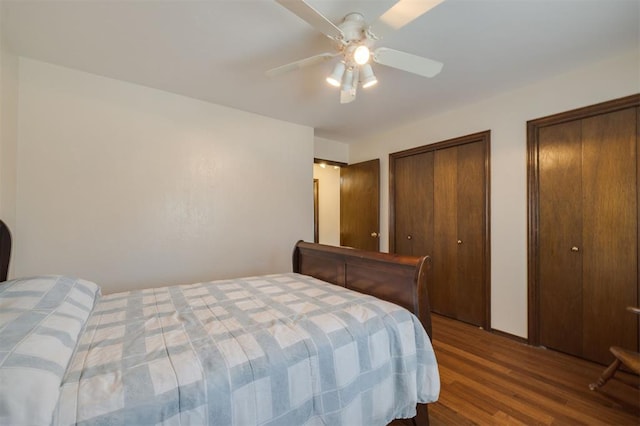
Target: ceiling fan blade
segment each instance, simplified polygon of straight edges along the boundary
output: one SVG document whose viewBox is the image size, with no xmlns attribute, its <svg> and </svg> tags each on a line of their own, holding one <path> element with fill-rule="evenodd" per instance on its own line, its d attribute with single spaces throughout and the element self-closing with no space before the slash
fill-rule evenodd
<svg viewBox="0 0 640 426">
<path fill-rule="evenodd" d="M 443 63 L 419 56 L 389 48 L 382 47 L 375 50 L 373 56 L 373 60 L 378 63 L 384 65 L 402 70 L 426 77 L 433 77 L 439 73 L 443 67 Z"/>
<path fill-rule="evenodd" d="M 277 76 L 288 72 L 293 71 L 320 63 L 330 59 L 338 55 L 338 53 L 322 53 L 284 65 L 268 70 L 265 74 L 269 77 Z"/>
<path fill-rule="evenodd" d="M 299 17 L 324 34 L 333 39 L 342 38 L 343 34 L 340 29 L 315 9 L 303 0 L 275 0 L 281 5 Z"/>
<path fill-rule="evenodd" d="M 396 4 L 389 9 L 374 22 L 371 24 L 371 31 L 375 37 L 379 39 L 398 29 L 403 27 L 444 1 L 445 0 L 399 0 Z"/>
</svg>

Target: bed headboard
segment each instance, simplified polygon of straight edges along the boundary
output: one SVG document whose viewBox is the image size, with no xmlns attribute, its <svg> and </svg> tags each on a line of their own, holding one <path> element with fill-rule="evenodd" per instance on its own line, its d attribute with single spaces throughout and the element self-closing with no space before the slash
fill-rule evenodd
<svg viewBox="0 0 640 426">
<path fill-rule="evenodd" d="M 0 282 L 6 281 L 8 273 L 12 242 L 11 241 L 11 235 L 9 230 L 5 223 L 0 220 Z"/>
<path fill-rule="evenodd" d="M 342 247 L 337 247 L 299 241 L 294 248 L 293 259 L 293 271 L 339 285 L 395 303 L 408 309 L 419 318 L 430 338 L 432 334 L 430 308 L 427 291 L 427 273 L 431 260 L 429 256 L 419 257 L 403 256 L 385 253 L 371 252 Z"/>
</svg>

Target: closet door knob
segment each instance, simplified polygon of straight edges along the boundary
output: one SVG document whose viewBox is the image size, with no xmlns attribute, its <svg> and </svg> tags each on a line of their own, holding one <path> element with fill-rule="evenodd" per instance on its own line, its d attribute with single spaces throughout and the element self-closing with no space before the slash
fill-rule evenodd
<svg viewBox="0 0 640 426">
<path fill-rule="evenodd" d="M 462 240 L 457 240 L 457 244 L 459 245 L 463 243 Z"/>
<path fill-rule="evenodd" d="M 378 237 L 378 233 L 374 232 L 372 232 L 371 235 L 371 237 L 375 238 Z"/>
<path fill-rule="evenodd" d="M 571 249 L 572 252 L 579 252 L 579 248 L 577 246 L 573 246 Z"/>
<path fill-rule="evenodd" d="M 411 240 L 412 238 L 412 236 L 411 235 L 407 235 L 407 240 Z"/>
</svg>

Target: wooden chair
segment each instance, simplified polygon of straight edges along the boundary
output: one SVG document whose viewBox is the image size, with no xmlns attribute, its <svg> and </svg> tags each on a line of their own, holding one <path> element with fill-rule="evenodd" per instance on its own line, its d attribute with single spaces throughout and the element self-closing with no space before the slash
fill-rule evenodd
<svg viewBox="0 0 640 426">
<path fill-rule="evenodd" d="M 0 220 L 0 282 L 6 281 L 8 273 L 11 248 L 11 235 L 9 230 L 5 223 Z"/>
<path fill-rule="evenodd" d="M 623 364 L 636 374 L 640 374 L 640 353 L 622 348 L 617 346 L 610 347 L 610 352 L 614 355 L 615 359 L 604 371 L 596 382 L 590 384 L 589 389 L 594 390 L 602 386 L 610 379 L 611 379 L 621 364 Z M 640 309 L 635 307 L 627 307 L 627 310 L 640 315 Z"/>
</svg>

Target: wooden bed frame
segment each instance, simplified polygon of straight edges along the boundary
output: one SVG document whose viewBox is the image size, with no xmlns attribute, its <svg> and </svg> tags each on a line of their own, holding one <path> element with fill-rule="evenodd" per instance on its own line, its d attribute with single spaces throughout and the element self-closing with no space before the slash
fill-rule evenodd
<svg viewBox="0 0 640 426">
<path fill-rule="evenodd" d="M 414 257 L 375 252 L 371 252 L 342 247 L 337 247 L 299 241 L 295 246 L 293 254 L 293 272 L 304 274 L 338 285 L 395 303 L 409 310 L 419 318 L 430 338 L 432 333 L 430 310 L 426 284 L 427 270 L 430 265 L 430 256 Z"/>
<path fill-rule="evenodd" d="M 337 247 L 299 241 L 295 246 L 293 253 L 293 272 L 304 274 L 338 285 L 392 302 L 404 307 L 416 315 L 431 338 L 432 333 L 430 309 L 427 288 L 427 271 L 430 266 L 431 260 L 429 256 L 421 257 L 414 257 L 366 251 L 342 247 Z M 416 418 L 393 421 L 392 425 L 402 424 L 429 425 L 427 404 L 418 404 Z"/>
<path fill-rule="evenodd" d="M 9 230 L 5 223 L 0 220 L 0 282 L 6 281 L 8 273 L 10 257 L 11 249 L 11 235 Z"/>
</svg>

